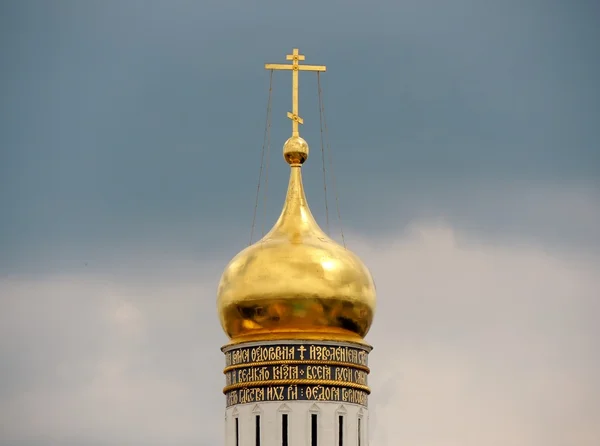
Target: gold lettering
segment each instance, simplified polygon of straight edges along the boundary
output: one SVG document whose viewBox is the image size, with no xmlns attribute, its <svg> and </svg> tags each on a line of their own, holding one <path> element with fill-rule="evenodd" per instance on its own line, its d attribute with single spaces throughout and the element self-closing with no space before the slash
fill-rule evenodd
<svg viewBox="0 0 600 446">
<path fill-rule="evenodd" d="M 286 365 L 285 366 L 274 366 L 272 372 L 273 370 L 273 378 L 274 380 L 278 380 L 285 379 L 283 376 L 284 367 L 287 368 L 286 369 L 290 367 Z"/>
<path fill-rule="evenodd" d="M 270 372 L 267 366 L 261 367 L 254 367 L 242 368 L 237 370 L 237 382 L 244 383 L 256 381 L 264 381 L 270 379 Z"/>
<path fill-rule="evenodd" d="M 238 392 L 235 390 L 228 393 L 226 399 L 227 397 L 227 406 L 231 406 L 237 404 L 238 404 Z"/>
<path fill-rule="evenodd" d="M 363 406 L 367 406 L 367 394 L 362 391 L 354 389 L 342 389 L 342 401 L 345 402 L 363 405 Z"/>
<path fill-rule="evenodd" d="M 342 362 L 346 362 L 346 353 L 347 349 L 343 349 L 342 347 L 337 347 L 335 350 L 335 357 L 334 355 L 335 360 Z"/>
<path fill-rule="evenodd" d="M 252 388 L 235 390 L 231 391 L 226 394 L 227 404 L 228 407 L 233 405 L 269 401 L 298 400 L 298 385 L 292 385 L 287 387 L 281 386 L 263 388 Z M 337 401 L 368 406 L 368 394 L 362 390 L 342 388 L 335 386 L 325 386 L 317 385 L 315 386 L 306 386 L 303 390 L 302 396 L 308 400 L 325 401 Z"/>
<path fill-rule="evenodd" d="M 226 367 L 254 362 L 301 360 L 349 362 L 350 363 L 367 366 L 368 362 L 368 354 L 366 351 L 346 346 L 338 346 L 305 344 L 301 344 L 297 346 L 276 345 L 239 348 L 225 353 Z"/>
<path fill-rule="evenodd" d="M 299 379 L 299 366 L 290 366 L 285 364 L 280 366 L 273 366 L 273 380 L 292 379 Z"/>
<path fill-rule="evenodd" d="M 367 366 L 368 364 L 368 354 L 364 351 L 360 351 L 358 354 L 359 360 L 358 358 L 358 363 L 362 365 Z"/>
<path fill-rule="evenodd" d="M 332 400 L 339 401 L 340 397 L 340 389 L 336 387 L 332 388 L 331 387 L 332 395 Z"/>
<path fill-rule="evenodd" d="M 368 374 L 362 370 L 359 370 L 352 367 L 339 367 L 316 365 L 309 365 L 305 366 L 305 373 L 300 374 L 300 366 L 283 364 L 284 365 L 254 367 L 244 367 L 234 370 L 225 373 L 226 383 L 227 386 L 239 383 L 248 383 L 273 380 L 295 380 L 299 379 L 320 380 L 334 380 L 340 382 L 351 382 L 367 386 Z"/>
<path fill-rule="evenodd" d="M 336 347 L 332 346 L 325 346 L 311 345 L 309 349 L 309 357 L 311 360 L 328 361 L 349 362 L 366 366 L 366 360 L 367 356 L 366 352 L 344 346 L 340 346 Z"/>
<path fill-rule="evenodd" d="M 273 387 L 268 387 L 267 390 L 267 401 L 279 401 L 284 400 L 284 387 L 282 386 L 277 386 Z"/>
<path fill-rule="evenodd" d="M 347 349 L 348 362 L 357 363 L 357 359 L 358 355 L 357 356 L 357 351 L 353 349 Z"/>
<path fill-rule="evenodd" d="M 230 365 L 234 365 L 241 364 L 248 362 L 249 362 L 249 353 L 248 349 L 239 349 L 232 352 L 231 351 L 231 356 Z"/>
<path fill-rule="evenodd" d="M 252 362 L 279 361 L 289 360 L 293 360 L 295 355 L 295 346 L 286 347 L 288 346 L 258 346 L 250 349 L 249 358 Z"/>
<path fill-rule="evenodd" d="M 241 404 L 264 401 L 264 389 L 260 388 L 250 388 L 246 389 L 239 389 L 239 403 Z"/>
<path fill-rule="evenodd" d="M 246 403 L 250 402 L 250 389 L 240 389 L 239 394 L 239 402 L 243 404 Z"/>
<path fill-rule="evenodd" d="M 287 399 L 290 400 L 297 400 L 298 398 L 298 390 L 296 385 L 292 385 L 294 386 L 289 386 L 287 390 Z"/>
<path fill-rule="evenodd" d="M 352 373 L 350 368 L 348 367 L 336 367 L 335 370 L 334 376 L 336 381 L 352 381 Z"/>
<path fill-rule="evenodd" d="M 336 387 L 327 387 L 317 385 L 319 386 L 307 386 L 305 393 L 307 400 L 332 401 L 339 401 L 340 397 L 340 389 Z"/>
<path fill-rule="evenodd" d="M 314 379 L 331 380 L 331 368 L 328 366 L 307 366 L 306 375 L 307 379 Z"/>
<path fill-rule="evenodd" d="M 367 385 L 367 373 L 361 370 L 354 370 L 354 382 L 359 384 L 366 385 Z"/>
</svg>

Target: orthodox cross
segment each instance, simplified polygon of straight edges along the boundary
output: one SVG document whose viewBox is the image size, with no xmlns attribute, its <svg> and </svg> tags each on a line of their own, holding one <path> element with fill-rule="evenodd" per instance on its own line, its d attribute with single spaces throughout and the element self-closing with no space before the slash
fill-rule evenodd
<svg viewBox="0 0 600 446">
<path fill-rule="evenodd" d="M 304 353 L 306 350 L 306 348 L 302 345 L 301 345 L 298 350 L 299 350 L 301 354 L 301 358 L 299 359 L 304 360 Z"/>
<path fill-rule="evenodd" d="M 326 72 L 326 66 L 306 65 L 300 65 L 299 61 L 305 61 L 305 56 L 300 54 L 298 49 L 293 49 L 293 53 L 286 56 L 286 60 L 292 60 L 292 65 L 282 64 L 265 64 L 265 69 L 272 70 L 292 70 L 292 112 L 287 112 L 287 117 L 292 120 L 292 136 L 299 136 L 298 124 L 303 124 L 303 120 L 298 113 L 298 71 L 305 71 Z"/>
</svg>

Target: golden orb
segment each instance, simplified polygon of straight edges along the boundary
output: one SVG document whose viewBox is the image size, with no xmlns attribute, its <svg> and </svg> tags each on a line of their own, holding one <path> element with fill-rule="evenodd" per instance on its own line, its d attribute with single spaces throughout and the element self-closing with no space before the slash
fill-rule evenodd
<svg viewBox="0 0 600 446">
<path fill-rule="evenodd" d="M 296 164 L 303 164 L 308 157 L 309 153 L 309 147 L 306 141 L 302 138 L 298 136 L 291 136 L 285 143 L 283 147 L 283 156 L 287 163 L 291 165 Z"/>
<path fill-rule="evenodd" d="M 250 341 L 284 339 L 311 339 L 362 342 L 372 323 L 376 304 L 376 294 L 374 282 L 368 269 L 356 255 L 327 236 L 316 223 L 307 204 L 301 178 L 301 164 L 308 158 L 308 145 L 301 137 L 293 136 L 284 144 L 284 157 L 291 166 L 289 185 L 283 211 L 271 231 L 259 241 L 245 249 L 232 259 L 224 271 L 219 284 L 217 302 L 222 327 L 233 343 Z"/>
</svg>

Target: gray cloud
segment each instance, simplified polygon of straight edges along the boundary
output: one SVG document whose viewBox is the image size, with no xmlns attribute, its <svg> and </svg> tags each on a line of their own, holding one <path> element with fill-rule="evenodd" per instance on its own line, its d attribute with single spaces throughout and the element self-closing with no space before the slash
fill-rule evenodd
<svg viewBox="0 0 600 446">
<path fill-rule="evenodd" d="M 368 340 L 376 347 L 372 355 L 372 441 L 374 445 L 417 444 L 470 444 L 559 445 L 569 442 L 592 446 L 600 440 L 600 390 L 596 377 L 600 372 L 600 357 L 597 350 L 600 277 L 600 258 L 546 251 L 543 247 L 496 244 L 473 239 L 442 224 L 420 223 L 389 239 L 362 239 L 352 234 L 353 246 L 369 265 L 377 281 L 379 304 L 376 321 Z M 222 355 L 218 348 L 226 342 L 215 315 L 215 291 L 218 274 L 190 274 L 204 269 L 202 263 L 193 263 L 151 280 L 77 276 L 31 279 L 15 277 L 1 281 L 0 349 L 3 360 L 0 413 L 4 442 L 17 445 L 82 444 L 219 444 L 222 440 Z"/>
<path fill-rule="evenodd" d="M 599 303 L 598 298 L 600 265 L 597 258 L 581 262 L 567 256 L 555 255 L 530 246 L 496 246 L 467 240 L 446 227 L 416 227 L 411 234 L 393 246 L 383 255 L 371 256 L 373 270 L 379 273 L 378 287 L 381 296 L 377 323 L 370 338 L 377 348 L 372 355 L 373 380 L 379 393 L 393 392 L 383 404 L 374 397 L 374 445 L 409 444 L 505 444 L 524 445 L 577 443 L 593 445 L 600 439 L 598 398 L 600 390 L 595 381 L 600 365 L 597 349 Z"/>
<path fill-rule="evenodd" d="M 165 283 L 155 286 L 145 283 L 117 283 L 105 278 L 58 277 L 39 281 L 6 280 L 2 282 L 3 307 L 1 348 L 5 372 L 1 386 L 4 395 L 0 415 L 4 425 L 2 441 L 14 444 L 120 444 L 124 441 L 133 444 L 163 444 L 167 441 L 188 445 L 200 438 L 200 444 L 212 444 L 221 432 L 214 428 L 223 418 L 211 409 L 223 405 L 220 391 L 222 354 L 219 350 L 219 338 L 224 342 L 215 316 L 213 290 L 200 283 Z"/>
</svg>

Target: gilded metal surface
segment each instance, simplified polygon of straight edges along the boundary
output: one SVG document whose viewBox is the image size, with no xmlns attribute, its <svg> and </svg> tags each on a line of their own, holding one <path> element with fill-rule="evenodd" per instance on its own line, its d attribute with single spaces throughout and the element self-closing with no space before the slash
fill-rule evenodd
<svg viewBox="0 0 600 446">
<path fill-rule="evenodd" d="M 265 69 L 272 70 L 292 70 L 292 113 L 288 112 L 287 115 L 292 121 L 292 137 L 298 137 L 299 135 L 298 124 L 303 124 L 303 119 L 299 116 L 298 107 L 298 99 L 299 81 L 298 77 L 299 71 L 309 71 L 326 72 L 326 66 L 300 65 L 299 61 L 305 61 L 305 56 L 300 54 L 298 49 L 293 49 L 293 53 L 286 56 L 286 60 L 291 60 L 292 64 L 288 65 L 284 64 L 265 64 Z"/>
<path fill-rule="evenodd" d="M 235 342 L 280 339 L 325 339 L 360 342 L 370 328 L 375 308 L 375 287 L 370 273 L 358 257 L 328 237 L 317 225 L 307 204 L 302 182 L 300 165 L 291 165 L 291 173 L 287 195 L 282 213 L 272 229 L 263 239 L 239 253 L 229 264 L 222 275 L 218 290 L 218 305 L 221 322 L 226 333 Z"/>
<path fill-rule="evenodd" d="M 368 393 L 362 390 L 336 386 L 294 384 L 296 385 L 251 387 L 236 389 L 225 393 L 227 407 L 245 404 L 267 402 L 298 401 L 325 401 L 336 402 L 346 404 L 355 404 L 364 407 L 368 407 Z"/>
<path fill-rule="evenodd" d="M 274 380 L 258 381 L 246 383 L 239 383 L 230 385 L 223 388 L 223 393 L 226 393 L 230 391 L 243 388 L 268 386 L 276 386 L 305 385 L 329 386 L 342 387 L 364 391 L 365 393 L 370 394 L 371 392 L 370 388 L 367 386 L 350 382 L 344 382 L 333 380 L 306 380 L 297 379 L 293 380 Z"/>
<path fill-rule="evenodd" d="M 226 373 L 232 370 L 249 367 L 267 366 L 276 365 L 302 365 L 306 364 L 311 365 L 325 365 L 343 367 L 349 367 L 370 373 L 369 367 L 347 362 L 333 361 L 305 360 L 282 360 L 278 361 L 269 361 L 246 363 L 229 366 L 224 368 L 223 373 Z"/>
<path fill-rule="evenodd" d="M 217 302 L 221 324 L 233 343 L 262 340 L 278 340 L 291 339 L 347 341 L 361 343 L 372 323 L 376 300 L 375 286 L 369 271 L 357 256 L 328 237 L 317 224 L 307 204 L 301 177 L 301 164 L 308 158 L 308 143 L 298 136 L 298 120 L 293 120 L 293 136 L 284 144 L 284 157 L 291 166 L 289 185 L 282 213 L 272 229 L 258 242 L 239 253 L 227 266 L 219 282 Z M 297 63 L 305 58 L 296 51 L 287 57 L 293 61 L 293 65 L 283 65 L 294 71 L 293 115 L 298 117 L 297 84 L 297 71 L 305 68 Z M 276 69 L 280 67 L 267 64 L 266 68 Z M 324 71 L 326 67 L 316 67 Z"/>
</svg>

